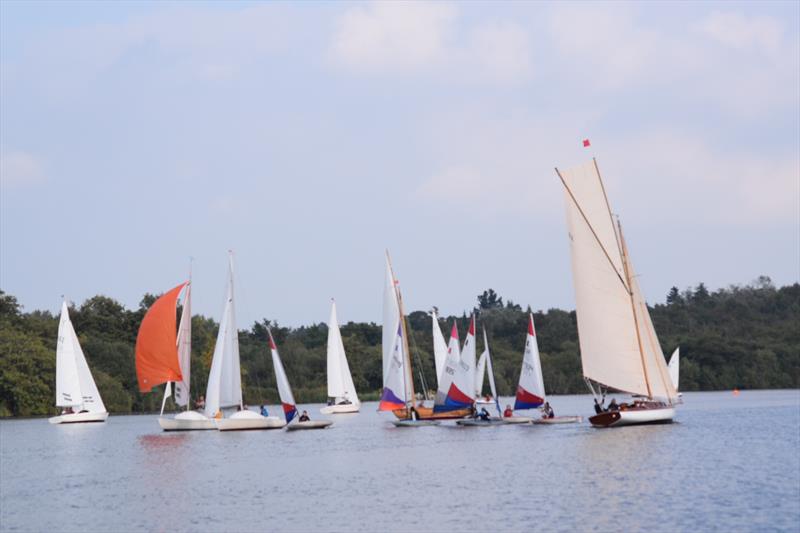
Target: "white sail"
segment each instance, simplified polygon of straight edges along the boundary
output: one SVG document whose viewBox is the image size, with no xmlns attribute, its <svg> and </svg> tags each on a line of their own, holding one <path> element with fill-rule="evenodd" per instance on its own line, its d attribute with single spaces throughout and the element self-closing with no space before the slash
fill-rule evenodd
<svg viewBox="0 0 800 533">
<path fill-rule="evenodd" d="M 327 352 L 327 374 L 328 396 L 335 399 L 336 403 L 346 400 L 352 403 L 358 403 L 358 399 L 347 360 L 338 323 L 335 302 L 333 302 L 328 327 Z"/>
<path fill-rule="evenodd" d="M 471 406 L 474 400 L 474 375 L 470 368 L 463 360 L 459 347 L 459 337 L 456 323 L 454 322 L 452 327 L 445 364 L 437 389 L 434 410 L 438 412 L 466 408 Z"/>
<path fill-rule="evenodd" d="M 177 340 L 178 356 L 182 377 L 182 381 L 175 383 L 175 401 L 178 406 L 188 406 L 190 398 L 191 345 L 191 283 L 186 286 L 181 317 L 178 330 Z"/>
<path fill-rule="evenodd" d="M 207 417 L 214 417 L 221 408 L 242 405 L 241 380 L 238 341 L 238 332 L 236 328 L 234 309 L 233 256 L 229 252 L 229 262 L 228 279 L 224 309 L 218 333 L 207 387 L 205 413 Z"/>
<path fill-rule="evenodd" d="M 437 384 L 441 378 L 447 356 L 447 345 L 445 341 L 438 321 L 438 317 L 435 308 L 432 313 L 432 332 L 434 356 L 435 368 L 436 370 Z"/>
<path fill-rule="evenodd" d="M 474 382 L 475 391 L 475 395 L 478 399 L 482 394 L 484 380 L 487 368 L 487 361 L 488 347 L 482 353 L 477 362 L 476 370 L 474 374 L 475 378 L 475 384 Z"/>
<path fill-rule="evenodd" d="M 90 371 L 76 334 L 69 318 L 66 300 L 62 305 L 58 334 L 56 376 L 56 405 L 60 407 L 73 407 L 74 411 L 87 411 L 95 413 L 104 413 L 106 410 Z"/>
<path fill-rule="evenodd" d="M 75 335 L 68 313 L 66 300 L 62 304 L 58 333 L 56 356 L 56 405 L 60 407 L 76 407 L 81 405 L 82 401 L 74 346 L 79 343 L 74 341 Z"/>
<path fill-rule="evenodd" d="M 396 284 L 387 251 L 386 260 L 386 270 L 383 301 L 383 389 L 381 402 L 387 409 L 393 405 L 405 404 L 413 398 L 410 370 L 403 337 L 402 319 Z"/>
<path fill-rule="evenodd" d="M 673 353 L 670 358 L 669 365 L 668 365 L 670 377 L 674 386 L 676 390 L 679 390 L 679 371 L 680 361 L 679 346 Z"/>
<path fill-rule="evenodd" d="M 646 307 L 638 304 L 643 302 L 630 266 L 624 259 L 621 239 L 614 224 L 596 164 L 591 161 L 583 165 L 559 173 L 564 182 L 579 335 L 580 350 L 584 376 L 608 387 L 645 396 L 671 399 L 676 395 L 663 382 L 653 341 L 657 342 Z"/>
<path fill-rule="evenodd" d="M 530 314 L 525 346 L 517 393 L 517 401 L 520 406 L 526 404 L 535 406 L 541 404 L 545 398 L 545 390 L 536 334 L 532 313 Z"/>
<path fill-rule="evenodd" d="M 467 371 L 470 381 L 470 394 L 474 399 L 474 385 L 476 381 L 476 333 L 475 318 L 473 314 L 471 318 L 470 323 L 463 347 L 461 351 L 461 360 L 463 364 L 469 367 Z"/>
<path fill-rule="evenodd" d="M 489 378 L 490 390 L 499 416 L 502 417 L 502 413 L 497 393 L 492 363 L 486 331 L 484 327 L 483 332 L 484 343 L 485 349 L 480 358 L 486 361 L 486 368 Z"/>
<path fill-rule="evenodd" d="M 291 422 L 297 412 L 295 400 L 283 365 L 276 345 L 271 332 L 268 330 L 272 360 L 276 377 L 276 381 L 280 399 L 287 423 Z"/>
</svg>

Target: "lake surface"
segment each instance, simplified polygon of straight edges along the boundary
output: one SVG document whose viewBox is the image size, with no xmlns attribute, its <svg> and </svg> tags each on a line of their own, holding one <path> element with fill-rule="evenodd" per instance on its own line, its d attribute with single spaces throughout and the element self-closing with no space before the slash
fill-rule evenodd
<svg viewBox="0 0 800 533">
<path fill-rule="evenodd" d="M 161 433 L 155 416 L 111 416 L 105 424 L 52 426 L 44 419 L 1 421 L 0 426 L 0 529 L 26 531 L 115 531 L 126 530 L 187 531 L 308 530 L 331 531 L 609 531 L 797 531 L 800 527 L 800 390 L 697 393 L 686 393 L 675 424 L 594 430 L 587 423 L 553 426 L 454 427 L 394 428 L 389 414 L 376 414 L 376 403 L 366 403 L 358 415 L 333 415 L 334 427 L 319 431 L 203 432 Z M 550 399 L 557 414 L 591 414 L 590 396 L 555 396 Z M 303 406 L 317 419 L 319 406 Z"/>
</svg>

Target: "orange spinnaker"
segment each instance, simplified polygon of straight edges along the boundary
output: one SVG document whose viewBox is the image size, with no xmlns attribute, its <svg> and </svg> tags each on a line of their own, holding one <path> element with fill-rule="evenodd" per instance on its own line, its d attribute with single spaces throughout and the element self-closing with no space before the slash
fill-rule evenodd
<svg viewBox="0 0 800 533">
<path fill-rule="evenodd" d="M 150 392 L 153 387 L 169 381 L 182 381 L 182 376 L 178 357 L 177 344 L 176 307 L 179 294 L 188 282 L 185 282 L 169 291 L 156 300 L 147 312 L 143 319 L 138 332 L 136 346 L 136 369 L 140 392 Z"/>
</svg>

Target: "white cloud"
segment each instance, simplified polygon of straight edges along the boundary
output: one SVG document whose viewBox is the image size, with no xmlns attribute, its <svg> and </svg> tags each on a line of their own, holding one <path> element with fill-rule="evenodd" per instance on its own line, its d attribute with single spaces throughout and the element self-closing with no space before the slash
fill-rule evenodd
<svg viewBox="0 0 800 533">
<path fill-rule="evenodd" d="M 727 46 L 741 50 L 756 50 L 770 55 L 774 55 L 780 52 L 783 35 L 783 26 L 777 19 L 767 16 L 748 17 L 740 13 L 732 12 L 721 12 L 715 11 L 709 15 L 697 25 L 698 30 L 713 39 Z"/>
<path fill-rule="evenodd" d="M 444 61 L 447 54 L 447 42 L 452 30 L 456 10 L 451 4 L 427 2 L 376 2 L 352 8 L 338 18 L 330 50 L 333 62 L 349 69 L 360 71 L 410 71 L 430 68 Z"/>
<path fill-rule="evenodd" d="M 16 187 L 28 185 L 34 185 L 44 181 L 45 177 L 44 166 L 38 158 L 31 154 L 23 151 L 13 150 L 0 152 L 0 182 L 5 187 Z"/>
</svg>

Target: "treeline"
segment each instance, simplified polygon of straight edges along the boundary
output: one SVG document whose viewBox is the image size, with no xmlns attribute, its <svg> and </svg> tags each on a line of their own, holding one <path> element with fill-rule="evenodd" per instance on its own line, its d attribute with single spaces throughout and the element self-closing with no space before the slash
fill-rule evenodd
<svg viewBox="0 0 800 533">
<path fill-rule="evenodd" d="M 664 352 L 668 357 L 677 345 L 681 347 L 681 389 L 685 391 L 742 388 L 800 388 L 800 284 L 775 288 L 768 277 L 760 277 L 755 283 L 710 292 L 703 284 L 681 291 L 673 287 L 665 301 L 650 310 Z M 129 310 L 111 298 L 97 295 L 70 309 L 70 316 L 106 406 L 112 412 L 153 412 L 160 408 L 162 388 L 143 394 L 138 391 L 135 370 L 134 350 L 139 324 L 155 297 L 147 293 L 136 310 Z M 58 316 L 46 311 L 23 312 L 15 297 L 0 291 L 0 416 L 54 414 L 55 356 Z M 326 353 L 327 325 L 323 323 L 291 329 L 264 319 L 239 333 L 244 401 L 249 404 L 278 403 L 274 374 L 268 350 L 267 327 L 272 328 L 298 402 L 320 402 L 326 399 Z M 527 311 L 489 290 L 478 296 L 479 325 L 487 329 L 499 394 L 510 395 L 515 392 L 527 327 Z M 558 394 L 586 392 L 581 373 L 575 312 L 552 309 L 534 314 L 547 392 Z M 350 322 L 340 327 L 353 379 L 362 399 L 376 399 L 382 386 L 381 325 Z M 194 316 L 192 320 L 192 368 L 191 385 L 193 397 L 204 393 L 218 326 L 212 318 Z M 435 384 L 430 314 L 417 310 L 408 316 L 417 391 L 425 380 L 429 388 Z M 463 339 L 469 321 L 468 312 L 441 319 L 441 328 L 447 338 L 453 321 L 457 322 Z M 482 335 L 478 335 L 478 354 L 482 348 Z"/>
</svg>

